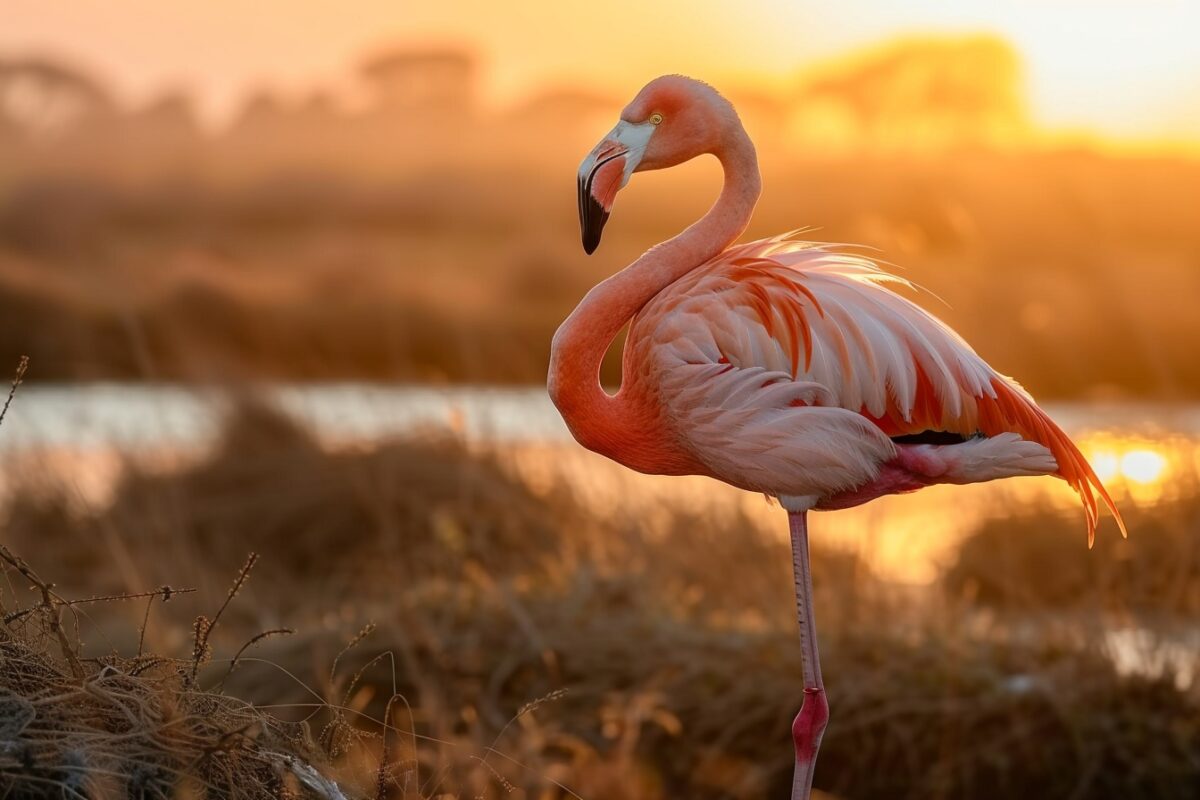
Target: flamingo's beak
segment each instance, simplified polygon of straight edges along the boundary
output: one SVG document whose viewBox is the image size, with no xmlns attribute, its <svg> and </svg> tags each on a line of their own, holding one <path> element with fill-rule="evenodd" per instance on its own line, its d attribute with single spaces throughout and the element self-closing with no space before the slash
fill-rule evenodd
<svg viewBox="0 0 1200 800">
<path fill-rule="evenodd" d="M 617 192 L 624 187 L 643 156 L 655 126 L 650 123 L 630 123 L 622 120 L 583 160 L 578 171 L 578 199 L 582 241 L 585 252 L 590 255 L 598 247 L 604 226 L 608 219 Z"/>
</svg>

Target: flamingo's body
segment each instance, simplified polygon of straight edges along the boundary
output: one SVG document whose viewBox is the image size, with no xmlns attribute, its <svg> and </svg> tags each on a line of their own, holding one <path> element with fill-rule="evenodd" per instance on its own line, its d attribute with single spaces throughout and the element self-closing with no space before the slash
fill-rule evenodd
<svg viewBox="0 0 1200 800">
<path fill-rule="evenodd" d="M 705 84 L 673 75 L 651 82 L 626 109 L 618 126 L 585 160 L 580 171 L 580 206 L 585 248 L 594 249 L 616 193 L 636 170 L 669 167 L 702 153 L 714 153 L 725 167 L 726 186 L 706 217 L 593 289 L 555 335 L 549 388 L 576 439 L 591 449 L 647 474 L 704 474 L 739 487 L 778 497 L 791 514 L 807 691 L 820 699 L 806 704 L 795 724 L 797 771 L 795 797 L 806 797 L 826 713 L 811 615 L 805 513 L 812 508 L 839 508 L 937 483 L 970 483 L 1023 475 L 1057 475 L 1072 484 L 1084 502 L 1090 543 L 1097 522 L 1099 497 L 1121 521 L 1109 496 L 1078 449 L 1018 385 L 993 370 L 951 329 L 886 284 L 908 285 L 864 257 L 783 237 L 730 246 L 747 225 L 761 187 L 754 150 L 730 104 Z M 598 364 L 615 335 L 628 321 L 621 389 L 610 397 L 598 384 Z"/>
</svg>

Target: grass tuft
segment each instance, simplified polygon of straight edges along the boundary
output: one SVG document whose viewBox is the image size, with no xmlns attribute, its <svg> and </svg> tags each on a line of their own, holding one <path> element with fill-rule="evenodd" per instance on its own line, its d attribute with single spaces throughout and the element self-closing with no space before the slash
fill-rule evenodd
<svg viewBox="0 0 1200 800">
<path fill-rule="evenodd" d="M 235 697 L 197 686 L 197 672 L 209 649 L 208 638 L 219 615 L 198 618 L 192 659 L 182 660 L 139 652 L 130 658 L 114 653 L 83 658 L 79 638 L 72 639 L 62 621 L 63 612 L 77 608 L 82 602 L 64 599 L 22 558 L 0 544 L 0 565 L 10 588 L 14 571 L 33 585 L 37 614 L 24 614 L 19 607 L 8 613 L 0 630 L 0 796 L 20 798 L 153 798 L 200 797 L 254 800 L 283 797 L 340 800 L 343 796 L 335 783 L 319 776 L 324 757 L 307 741 L 303 726 L 284 722 Z M 122 596 L 88 598 L 84 603 L 100 604 L 143 597 L 163 602 L 184 591 L 164 589 Z M 19 605 L 21 596 L 11 587 L 6 602 Z"/>
</svg>

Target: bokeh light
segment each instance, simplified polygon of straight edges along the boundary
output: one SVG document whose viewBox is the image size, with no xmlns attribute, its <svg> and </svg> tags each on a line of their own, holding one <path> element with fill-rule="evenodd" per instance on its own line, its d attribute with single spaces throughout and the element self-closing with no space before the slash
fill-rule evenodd
<svg viewBox="0 0 1200 800">
<path fill-rule="evenodd" d="M 1143 505 L 1188 497 L 1196 491 L 1200 468 L 1200 446 L 1194 436 L 1158 431 L 1127 433 L 1101 431 L 1084 434 L 1080 439 L 1081 448 L 1097 475 L 1119 502 L 1131 501 L 1136 504 Z"/>
<path fill-rule="evenodd" d="M 1163 455 L 1153 450 L 1147 449 L 1136 449 L 1125 453 L 1120 459 L 1120 473 L 1128 480 L 1142 484 L 1152 483 L 1162 479 L 1166 466 L 1166 460 Z"/>
</svg>

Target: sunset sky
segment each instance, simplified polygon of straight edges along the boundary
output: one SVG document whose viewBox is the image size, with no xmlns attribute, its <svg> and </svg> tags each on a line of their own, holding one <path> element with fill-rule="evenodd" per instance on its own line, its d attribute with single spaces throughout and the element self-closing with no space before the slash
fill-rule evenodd
<svg viewBox="0 0 1200 800">
<path fill-rule="evenodd" d="M 738 4 L 684 0 L 608 0 L 601 4 L 537 0 L 446 0 L 420 3 L 379 0 L 265 0 L 252 4 L 219 0 L 0 0 L 0 54 L 50 53 L 66 57 L 107 77 L 124 97 L 137 101 L 165 88 L 186 87 L 196 93 L 210 122 L 223 120 L 251 86 L 298 92 L 316 85 L 337 86 L 364 51 L 393 42 L 449 42 L 478 46 L 487 66 L 489 99 L 501 103 L 544 81 L 590 85 L 627 95 L 652 75 L 683 71 L 716 82 L 733 79 L 781 84 L 815 60 L 904 34 L 992 32 L 1009 39 L 1023 56 L 1034 118 L 1049 129 L 1086 131 L 1117 139 L 1200 141 L 1200 1 L 1180 0 L 843 0 L 834 4 L 800 0 L 752 0 Z"/>
</svg>

